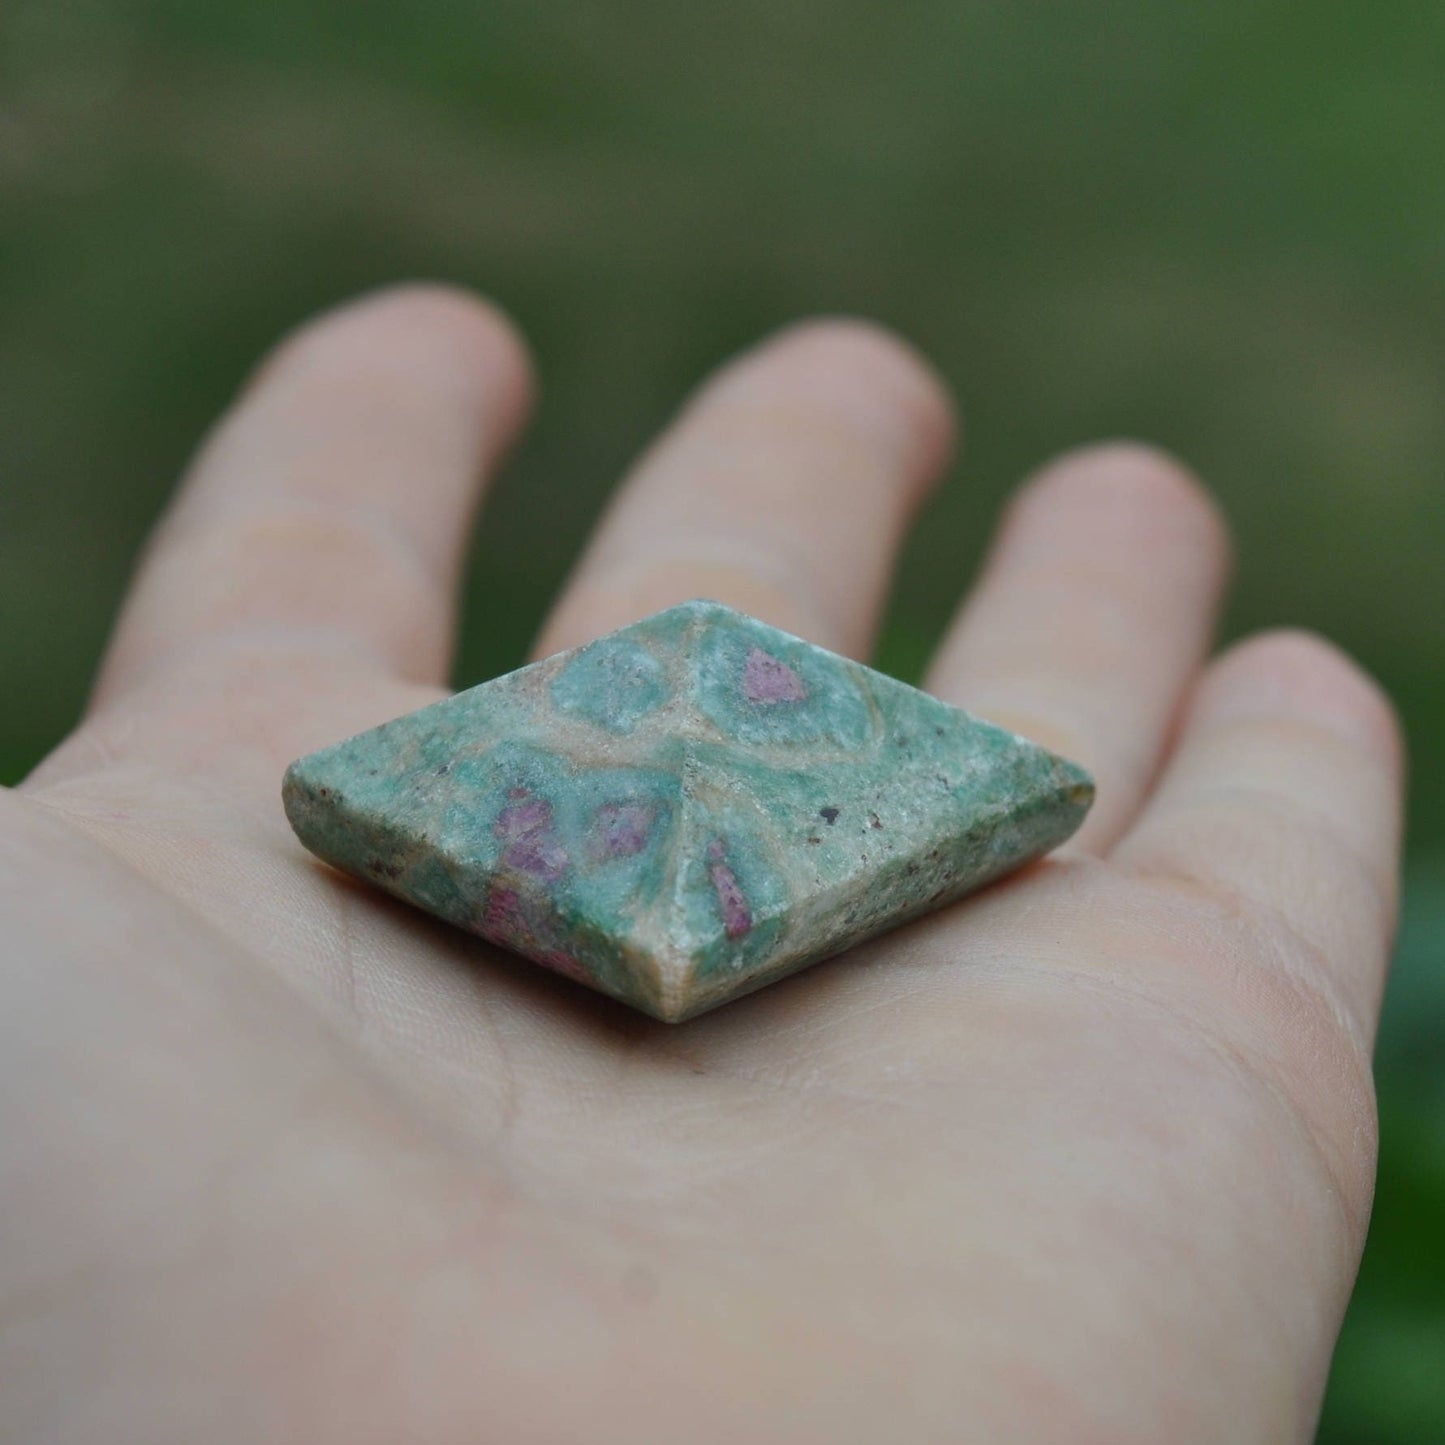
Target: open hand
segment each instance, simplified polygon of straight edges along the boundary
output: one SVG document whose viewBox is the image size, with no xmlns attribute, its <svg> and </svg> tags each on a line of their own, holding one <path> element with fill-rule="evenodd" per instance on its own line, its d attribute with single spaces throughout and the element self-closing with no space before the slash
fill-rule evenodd
<svg viewBox="0 0 1445 1445">
<path fill-rule="evenodd" d="M 664 1442 L 1029 1442 L 1270 1445 L 1309 1439 L 1368 1218 L 1376 1143 L 1369 1054 L 1394 914 L 1401 761 L 1392 713 L 1372 683 L 1327 644 L 1298 633 L 1260 636 L 1204 663 L 1227 561 L 1222 525 L 1198 485 L 1142 446 L 1099 446 L 1060 458 L 1022 490 L 927 680 L 940 696 L 1079 759 L 1100 783 L 1087 827 L 1060 855 L 965 903 L 680 1028 L 653 1023 L 390 901 L 310 859 L 285 825 L 278 782 L 288 760 L 441 695 L 469 511 L 528 407 L 527 362 L 509 326 L 480 302 L 437 287 L 369 297 L 300 331 L 262 370 L 208 444 L 144 560 L 83 724 L 17 792 L 0 795 L 0 1438 L 67 1445 Z M 902 529 L 946 459 L 952 426 L 940 385 L 902 343 L 861 322 L 793 327 L 718 373 L 636 468 L 552 615 L 537 651 L 571 646 L 685 597 L 712 596 L 842 652 L 866 655 Z"/>
</svg>

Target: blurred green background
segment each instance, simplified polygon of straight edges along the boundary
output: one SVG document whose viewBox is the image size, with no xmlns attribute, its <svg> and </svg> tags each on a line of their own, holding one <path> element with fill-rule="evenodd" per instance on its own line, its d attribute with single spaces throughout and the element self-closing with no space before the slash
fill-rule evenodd
<svg viewBox="0 0 1445 1445">
<path fill-rule="evenodd" d="M 1385 1445 L 1445 1440 L 1445 771 L 1445 504 L 1445 8 L 1436 0 L 1316 7 L 1276 0 L 1171 7 L 1148 0 L 732 0 L 725 5 L 587 0 L 361 0 L 303 5 L 296 0 L 3 0 L 0 40 L 0 780 L 18 779 L 74 719 L 134 550 L 199 434 L 262 347 L 299 317 L 360 287 L 417 274 L 463 280 L 500 298 L 535 342 L 545 396 L 534 433 L 497 489 L 477 555 L 459 678 L 471 681 L 513 665 L 620 468 L 705 367 L 770 326 L 817 309 L 868 313 L 913 336 L 954 382 L 968 418 L 967 459 L 912 547 L 885 640 L 884 664 L 913 675 L 977 558 L 989 519 L 1015 479 L 1056 448 L 1109 434 L 1141 434 L 1176 449 L 1215 484 L 1240 534 L 1242 568 L 1229 631 L 1282 621 L 1318 626 L 1358 653 L 1402 702 L 1415 754 L 1407 917 L 1380 1047 L 1384 1145 L 1379 1203 L 1360 1288 L 1341 1345 L 1321 1439 Z"/>
</svg>

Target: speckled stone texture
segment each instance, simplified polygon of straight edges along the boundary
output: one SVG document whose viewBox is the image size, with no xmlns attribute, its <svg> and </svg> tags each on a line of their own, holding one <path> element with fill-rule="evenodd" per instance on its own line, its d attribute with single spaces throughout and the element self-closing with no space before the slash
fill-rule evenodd
<svg viewBox="0 0 1445 1445">
<path fill-rule="evenodd" d="M 301 759 L 288 769 L 282 790 L 287 814 L 301 841 L 319 857 L 422 908 L 666 1021 L 686 1019 L 949 902 L 1048 851 L 1075 831 L 1092 801 L 1093 783 L 1079 766 L 872 670 L 712 602 L 679 605 L 579 649 L 546 659 Z"/>
</svg>

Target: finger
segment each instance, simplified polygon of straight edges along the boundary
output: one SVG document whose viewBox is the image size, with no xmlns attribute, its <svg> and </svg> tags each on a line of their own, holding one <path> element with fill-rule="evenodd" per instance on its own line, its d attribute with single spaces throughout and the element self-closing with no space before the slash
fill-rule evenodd
<svg viewBox="0 0 1445 1445">
<path fill-rule="evenodd" d="M 1150 873 L 1172 876 L 1213 889 L 1284 924 L 1309 946 L 1309 954 L 1368 1038 L 1373 1031 L 1395 917 L 1402 806 L 1403 749 L 1392 709 L 1376 684 L 1331 645 L 1306 633 L 1279 632 L 1259 636 L 1229 651 L 1207 671 L 1187 712 L 1179 742 L 1153 797 L 1114 855 L 1119 862 Z"/>
<path fill-rule="evenodd" d="M 442 681 L 447 668 L 459 567 L 481 481 L 519 429 L 529 395 L 528 364 L 511 325 L 485 303 L 463 292 L 432 286 L 407 286 L 363 298 L 308 324 L 274 353 L 208 442 L 148 550 L 105 663 L 96 697 L 100 704 L 159 672 L 233 647 L 249 661 L 273 648 L 293 661 L 297 650 L 356 658 L 362 666 L 415 679 Z"/>
<path fill-rule="evenodd" d="M 705 595 L 838 651 L 866 653 L 900 538 L 912 512 L 944 465 L 954 433 L 950 405 L 941 383 L 912 350 L 880 327 L 856 321 L 828 320 L 795 325 L 725 367 L 705 385 L 625 483 L 538 642 L 540 655 L 573 646 L 679 601 Z"/>
<path fill-rule="evenodd" d="M 979 715 L 1064 753 L 1090 769 L 1098 784 L 1097 801 L 1074 846 L 1089 849 L 1106 848 L 1137 809 L 1163 754 L 1173 715 L 1208 646 L 1227 568 L 1228 542 L 1219 513 L 1201 488 L 1172 458 L 1135 444 L 1108 444 L 1064 455 L 1025 486 L 1013 502 L 983 573 L 940 650 L 928 680 L 929 689 Z"/>
</svg>

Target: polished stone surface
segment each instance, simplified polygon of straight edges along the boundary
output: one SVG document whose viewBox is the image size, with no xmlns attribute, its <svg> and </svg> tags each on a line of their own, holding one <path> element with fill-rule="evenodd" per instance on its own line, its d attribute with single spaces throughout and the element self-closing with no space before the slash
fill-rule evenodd
<svg viewBox="0 0 1445 1445">
<path fill-rule="evenodd" d="M 298 837 L 319 857 L 449 921 L 665 1020 L 687 1018 L 955 899 L 1044 853 L 1074 833 L 1090 805 L 1094 786 L 1082 768 L 894 680 L 713 602 L 684 603 L 571 652 L 556 655 L 294 762 L 283 783 L 285 808 Z"/>
</svg>

